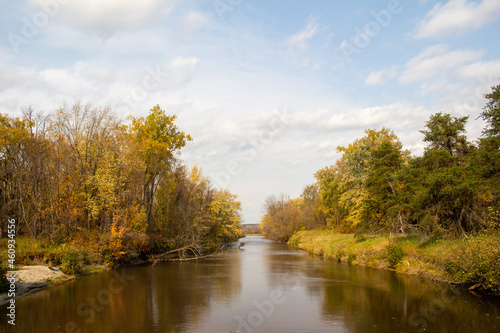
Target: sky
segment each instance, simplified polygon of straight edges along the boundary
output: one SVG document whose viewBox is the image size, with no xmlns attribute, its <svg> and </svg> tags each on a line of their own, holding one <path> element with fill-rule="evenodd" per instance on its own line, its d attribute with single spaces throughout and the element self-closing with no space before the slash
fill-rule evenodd
<svg viewBox="0 0 500 333">
<path fill-rule="evenodd" d="M 470 141 L 478 138 L 485 124 L 477 117 L 485 104 L 484 94 L 500 82 L 500 0 L 392 0 L 388 1 L 266 0 L 0 0 L 0 113 L 21 117 L 21 108 L 28 106 L 49 113 L 63 104 L 80 100 L 100 107 L 111 106 L 124 121 L 128 115 L 144 116 L 157 104 L 169 114 L 176 114 L 178 127 L 194 138 L 183 150 L 180 158 L 189 166 L 197 165 L 216 187 L 229 189 L 242 202 L 243 223 L 258 223 L 263 214 L 263 203 L 269 195 L 287 194 L 298 198 L 306 185 L 313 183 L 315 171 L 333 164 L 340 156 L 335 148 L 346 145 L 363 136 L 365 129 L 391 128 L 414 156 L 421 155 L 425 146 L 420 132 L 431 114 L 445 112 L 457 116 L 470 116 L 467 128 Z"/>
</svg>

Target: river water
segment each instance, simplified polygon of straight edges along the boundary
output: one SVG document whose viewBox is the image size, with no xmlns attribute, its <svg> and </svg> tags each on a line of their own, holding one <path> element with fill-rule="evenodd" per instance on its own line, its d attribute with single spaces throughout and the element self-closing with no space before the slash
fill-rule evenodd
<svg viewBox="0 0 500 333">
<path fill-rule="evenodd" d="M 153 266 L 138 266 L 88 276 L 66 284 L 50 288 L 18 299 L 16 303 L 16 327 L 7 324 L 5 305 L 0 310 L 1 317 L 0 332 L 72 332 L 267 332 L 500 332 L 500 302 L 480 298 L 444 285 L 421 281 L 417 278 L 380 270 L 345 265 L 323 260 L 304 252 L 265 240 L 257 236 L 245 238 L 246 245 L 241 249 L 236 248 L 222 255 L 197 261 L 164 263 Z"/>
</svg>

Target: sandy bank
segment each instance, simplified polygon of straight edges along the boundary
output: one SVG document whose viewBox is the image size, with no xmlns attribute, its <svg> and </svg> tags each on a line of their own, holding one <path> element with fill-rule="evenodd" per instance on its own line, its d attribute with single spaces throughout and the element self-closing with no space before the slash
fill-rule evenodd
<svg viewBox="0 0 500 333">
<path fill-rule="evenodd" d="M 71 277 L 63 273 L 57 268 L 50 268 L 46 266 L 22 266 L 16 273 L 16 287 L 15 294 L 17 298 L 45 288 L 53 284 L 61 283 L 71 279 Z M 0 297 L 0 305 L 7 303 L 9 301 L 8 294 L 2 294 Z"/>
</svg>

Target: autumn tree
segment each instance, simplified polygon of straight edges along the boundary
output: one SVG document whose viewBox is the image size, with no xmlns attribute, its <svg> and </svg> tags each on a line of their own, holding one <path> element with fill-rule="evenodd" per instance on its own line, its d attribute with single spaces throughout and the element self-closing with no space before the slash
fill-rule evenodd
<svg viewBox="0 0 500 333">
<path fill-rule="evenodd" d="M 286 195 L 283 194 L 279 196 L 272 195 L 267 198 L 264 206 L 265 214 L 261 220 L 261 225 L 262 231 L 265 237 L 283 243 L 287 242 L 294 232 L 300 230 L 303 225 L 302 213 L 300 209 L 300 200 L 296 199 L 291 199 Z"/>
<path fill-rule="evenodd" d="M 23 230 L 32 228 L 31 219 L 26 209 L 29 204 L 26 197 L 24 185 L 29 183 L 29 170 L 26 164 L 25 151 L 31 143 L 30 131 L 29 130 L 32 125 L 30 121 L 26 119 L 12 118 L 6 115 L 0 115 L 0 189 L 1 211 L 3 230 L 5 231 L 6 221 L 14 216 L 18 216 L 17 220 Z"/>
<path fill-rule="evenodd" d="M 201 169 L 194 165 L 189 171 L 185 166 L 179 165 L 165 178 L 160 183 L 157 193 L 157 209 L 155 214 L 156 228 L 173 247 L 184 247 L 196 244 L 205 248 L 216 249 L 223 244 L 237 240 L 241 235 L 241 205 L 235 195 L 226 190 L 218 190 L 213 188 L 208 178 L 202 174 Z"/>
<path fill-rule="evenodd" d="M 241 205 L 233 193 L 214 189 L 198 167 L 188 168 L 178 158 L 180 151 L 191 138 L 175 125 L 176 116 L 169 116 L 158 106 L 154 107 L 146 117 L 133 118 L 130 125 L 122 124 L 109 107 L 96 107 L 89 103 L 76 102 L 72 105 L 64 104 L 53 113 L 47 115 L 37 112 L 30 107 L 22 109 L 23 117 L 19 119 L 0 114 L 0 213 L 4 222 L 14 217 L 19 224 L 18 233 L 45 238 L 52 242 L 67 243 L 78 237 L 85 237 L 99 243 L 101 251 L 109 258 L 120 260 L 129 253 L 163 253 L 187 248 L 196 249 L 192 254 L 200 255 L 205 249 L 214 250 L 222 243 L 236 240 L 241 234 Z"/>
<path fill-rule="evenodd" d="M 363 216 L 364 204 L 368 194 L 365 183 L 372 166 L 370 162 L 373 153 L 383 142 L 387 142 L 401 150 L 402 145 L 398 138 L 390 129 L 384 127 L 379 131 L 371 129 L 365 130 L 365 136 L 361 138 L 357 139 L 346 147 L 338 147 L 338 151 L 343 153 L 342 157 L 337 161 L 338 170 L 343 170 L 338 173 L 340 195 L 339 200 L 339 204 L 348 212 L 345 218 L 346 221 L 351 227 L 356 228 L 363 222 Z"/>
<path fill-rule="evenodd" d="M 138 146 L 140 156 L 145 166 L 143 177 L 143 202 L 146 210 L 148 231 L 150 234 L 153 230 L 153 225 L 152 221 L 154 205 L 154 200 L 155 194 L 161 179 L 170 169 L 174 157 L 187 142 L 191 140 L 190 136 L 179 129 L 175 124 L 176 116 L 174 115 L 169 116 L 158 105 L 151 109 L 149 115 L 145 117 L 136 118 L 132 117 L 131 131 Z"/>
<path fill-rule="evenodd" d="M 212 245 L 212 247 L 218 247 L 223 244 L 235 241 L 242 236 L 241 217 L 241 204 L 235 195 L 227 190 L 215 190 L 208 205 L 208 215 L 205 223 L 204 224 L 205 231 L 203 236 L 206 243 Z"/>
<path fill-rule="evenodd" d="M 326 167 L 319 170 L 314 174 L 318 189 L 318 193 L 321 198 L 321 203 L 320 208 L 325 216 L 325 222 L 328 227 L 337 227 L 341 225 L 349 212 L 340 203 L 340 198 L 341 194 L 340 187 L 340 178 L 339 173 L 342 171 L 338 170 L 340 166 L 337 164 L 335 165 Z"/>
<path fill-rule="evenodd" d="M 302 222 L 303 226 L 307 229 L 312 229 L 321 227 L 326 226 L 327 222 L 325 212 L 323 208 L 323 203 L 318 184 L 312 184 L 304 187 L 303 191 L 298 202 L 298 206 L 302 213 Z"/>
<path fill-rule="evenodd" d="M 124 161 L 119 158 L 124 148 L 119 140 L 125 128 L 118 121 L 113 111 L 108 108 L 95 107 L 89 103 L 77 102 L 70 106 L 65 104 L 57 110 L 51 123 L 51 135 L 56 143 L 52 167 L 60 185 L 57 196 L 58 207 L 54 207 L 60 216 L 65 213 L 64 222 L 67 228 L 85 225 L 86 229 L 99 228 L 109 229 L 113 217 L 113 213 L 119 202 L 119 193 L 124 190 L 123 179 L 119 178 Z"/>
</svg>

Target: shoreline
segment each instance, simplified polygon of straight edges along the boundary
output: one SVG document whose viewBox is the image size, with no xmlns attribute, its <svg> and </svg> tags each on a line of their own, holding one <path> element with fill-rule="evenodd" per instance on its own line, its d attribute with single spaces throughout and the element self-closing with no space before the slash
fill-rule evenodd
<svg viewBox="0 0 500 333">
<path fill-rule="evenodd" d="M 59 268 L 46 265 L 25 265 L 16 270 L 16 284 L 15 299 L 46 289 L 50 287 L 63 284 L 75 280 L 79 278 L 113 269 L 144 265 L 155 265 L 161 262 L 171 262 L 196 260 L 219 255 L 226 251 L 221 252 L 217 252 L 200 257 L 174 258 L 160 258 L 150 257 L 143 259 L 131 258 L 112 267 L 104 265 L 90 265 L 81 267 L 83 274 L 64 274 Z M 9 303 L 11 299 L 7 292 L 0 294 L 0 307 Z"/>
<path fill-rule="evenodd" d="M 47 288 L 53 286 L 62 284 L 74 280 L 76 276 L 64 274 L 57 268 L 55 268 L 43 265 L 37 265 L 29 266 L 25 265 L 15 271 L 16 275 L 15 286 L 16 284 L 14 300 L 16 299 Z M 8 293 L 0 294 L 0 306 L 9 303 L 12 298 L 8 297 Z"/>
<path fill-rule="evenodd" d="M 483 258 L 484 262 L 478 262 L 477 258 L 481 256 L 485 257 L 492 242 L 480 236 L 467 240 L 439 238 L 419 238 L 407 235 L 399 236 L 360 236 L 356 237 L 352 234 L 341 234 L 331 230 L 309 230 L 296 232 L 288 241 L 289 245 L 325 259 L 355 266 L 374 268 L 392 271 L 402 274 L 414 276 L 431 281 L 452 285 L 462 288 L 479 297 L 492 297 L 500 300 L 500 282 L 497 277 L 499 273 L 491 263 L 490 258 Z M 479 274 L 484 267 L 490 267 L 488 272 Z M 496 260 L 493 256 L 492 260 Z"/>
</svg>

